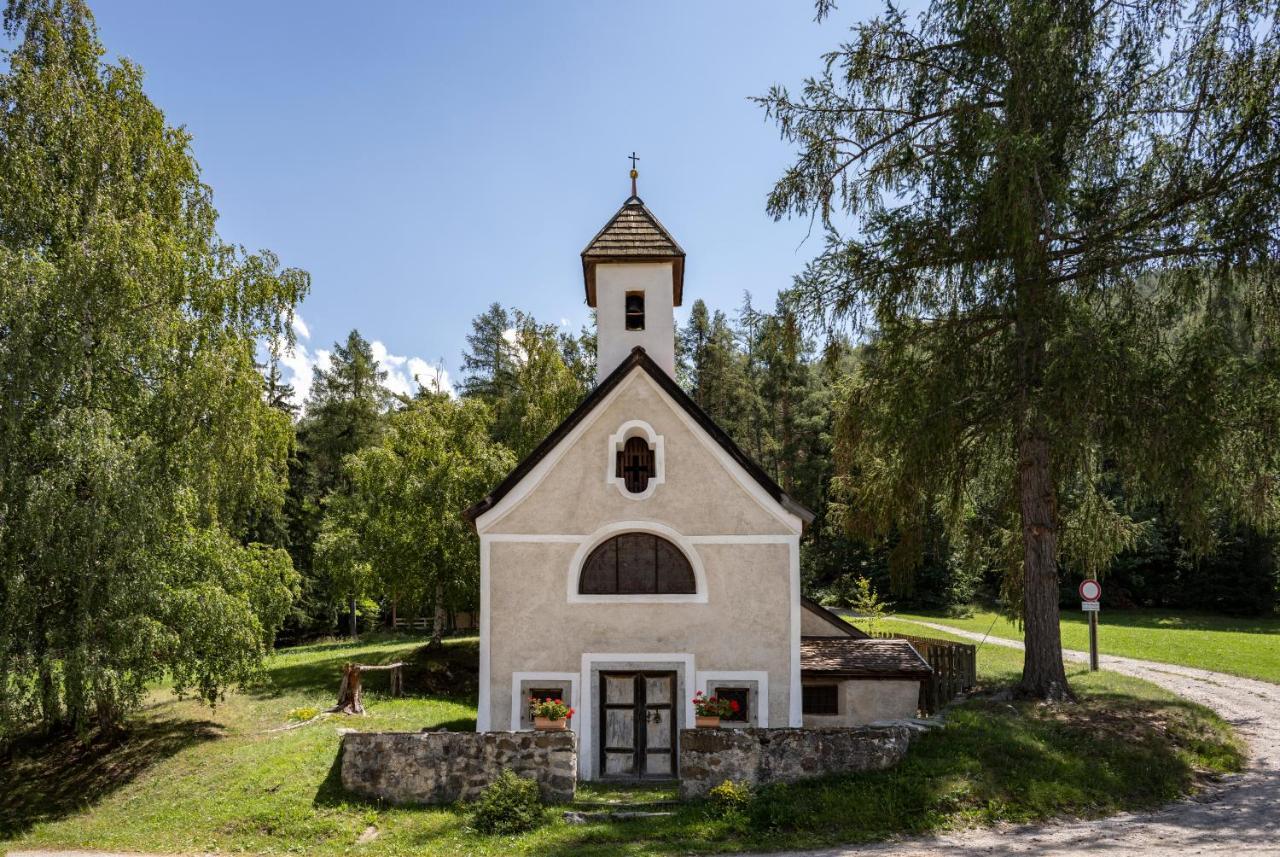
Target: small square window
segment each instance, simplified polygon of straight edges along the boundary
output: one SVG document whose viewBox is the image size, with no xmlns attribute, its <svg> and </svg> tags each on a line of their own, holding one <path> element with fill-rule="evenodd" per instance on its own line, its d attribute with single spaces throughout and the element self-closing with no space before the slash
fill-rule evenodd
<svg viewBox="0 0 1280 857">
<path fill-rule="evenodd" d="M 802 690 L 802 714 L 821 715 L 839 715 L 838 694 L 838 685 L 803 685 Z"/>
<path fill-rule="evenodd" d="M 531 701 L 539 701 L 547 699 L 559 699 L 564 700 L 566 692 L 564 689 L 557 687 L 555 688 L 534 688 L 529 691 L 529 696 Z"/>
<path fill-rule="evenodd" d="M 645 329 L 645 313 L 644 292 L 640 291 L 626 292 L 625 299 L 625 326 L 628 331 L 641 331 Z"/>
<path fill-rule="evenodd" d="M 744 723 L 750 721 L 749 704 L 750 692 L 748 688 L 732 687 L 716 687 L 713 694 L 722 699 L 738 703 L 738 711 L 721 719 L 727 722 L 739 722 Z"/>
</svg>

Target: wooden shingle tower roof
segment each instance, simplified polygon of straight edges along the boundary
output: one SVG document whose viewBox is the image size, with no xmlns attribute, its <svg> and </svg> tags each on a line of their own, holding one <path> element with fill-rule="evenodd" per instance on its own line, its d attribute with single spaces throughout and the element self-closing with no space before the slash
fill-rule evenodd
<svg viewBox="0 0 1280 857">
<path fill-rule="evenodd" d="M 614 216 L 596 235 L 581 253 L 587 302 L 590 307 L 596 307 L 596 268 L 597 264 L 648 262 L 672 262 L 674 306 L 681 306 L 685 255 L 684 251 L 638 196 L 632 195 Z"/>
</svg>

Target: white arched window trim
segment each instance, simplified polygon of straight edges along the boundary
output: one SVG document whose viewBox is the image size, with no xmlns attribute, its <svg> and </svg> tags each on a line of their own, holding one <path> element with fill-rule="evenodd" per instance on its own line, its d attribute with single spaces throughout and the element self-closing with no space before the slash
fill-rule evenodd
<svg viewBox="0 0 1280 857">
<path fill-rule="evenodd" d="M 644 500 L 652 496 L 657 487 L 665 481 L 665 469 L 664 438 L 656 433 L 650 424 L 642 420 L 632 420 L 622 424 L 615 433 L 609 437 L 606 459 L 606 484 L 613 484 L 622 495 L 631 500 Z M 627 490 L 624 478 L 616 473 L 616 455 L 631 437 L 644 437 L 654 452 L 654 477 L 649 480 L 645 490 L 639 493 L 633 493 Z"/>
<path fill-rule="evenodd" d="M 625 521 L 606 525 L 593 533 L 580 543 L 569 565 L 567 580 L 567 603 L 707 603 L 706 574 L 700 557 L 693 543 L 672 528 L 654 522 L 640 521 Z M 585 562 L 595 548 L 612 537 L 622 534 L 635 532 L 648 533 L 659 536 L 676 545 L 688 559 L 695 578 L 695 592 L 682 594 L 663 594 L 647 593 L 625 594 L 583 594 L 579 592 L 579 581 Z"/>
</svg>

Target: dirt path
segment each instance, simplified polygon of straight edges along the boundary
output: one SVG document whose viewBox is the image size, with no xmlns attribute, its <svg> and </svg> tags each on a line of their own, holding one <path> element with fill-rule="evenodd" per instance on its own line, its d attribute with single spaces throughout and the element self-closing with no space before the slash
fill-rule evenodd
<svg viewBox="0 0 1280 857">
<path fill-rule="evenodd" d="M 914 839 L 874 846 L 803 853 L 803 857 L 836 857 L 840 855 L 892 855 L 896 857 L 923 857 L 927 855 L 1042 855 L 1048 857 L 1091 854 L 1208 855 L 1280 855 L 1280 685 L 1188 667 L 1103 655 L 1100 664 L 1102 668 L 1152 681 L 1179 695 L 1210 707 L 1232 723 L 1249 745 L 1250 756 L 1245 771 L 1194 797 L 1153 812 L 1120 815 L 1098 820 L 974 830 L 930 839 Z M 918 622 L 924 626 L 968 639 L 982 640 L 984 635 L 934 623 Z M 987 636 L 985 644 L 1022 649 L 1022 643 Z M 1086 652 L 1066 651 L 1069 660 L 1088 661 Z M 781 857 L 802 857 L 797 851 Z"/>
</svg>

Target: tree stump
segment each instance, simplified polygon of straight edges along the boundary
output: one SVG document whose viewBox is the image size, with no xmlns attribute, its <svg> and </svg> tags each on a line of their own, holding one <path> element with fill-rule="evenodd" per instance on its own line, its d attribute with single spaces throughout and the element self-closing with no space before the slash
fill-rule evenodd
<svg viewBox="0 0 1280 857">
<path fill-rule="evenodd" d="M 338 693 L 338 698 L 335 710 L 347 714 L 365 714 L 362 702 L 362 690 L 361 665 L 349 663 L 344 666 L 343 675 Z"/>
<path fill-rule="evenodd" d="M 362 701 L 362 672 L 367 671 L 390 671 L 389 690 L 390 696 L 403 696 L 403 678 L 402 673 L 403 661 L 384 665 L 366 665 L 349 663 L 344 666 L 342 679 L 339 687 L 337 703 L 331 711 L 354 715 L 365 713 Z"/>
</svg>

